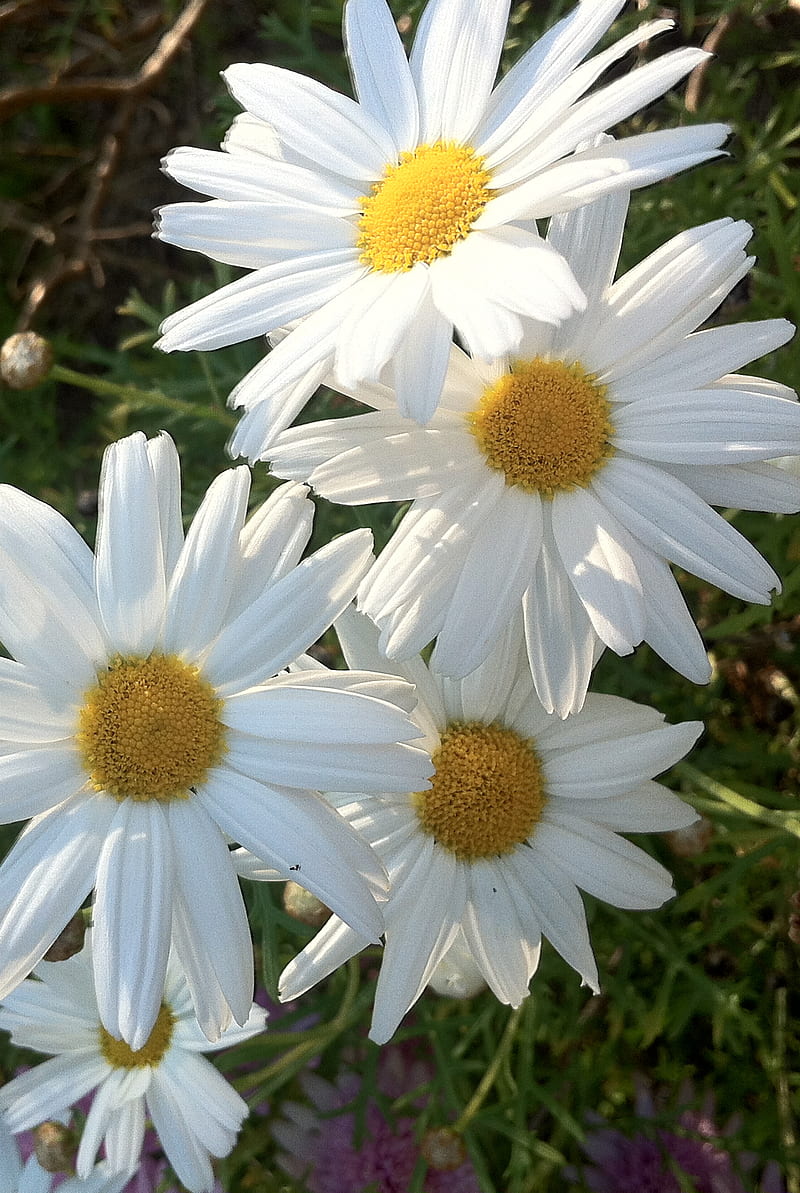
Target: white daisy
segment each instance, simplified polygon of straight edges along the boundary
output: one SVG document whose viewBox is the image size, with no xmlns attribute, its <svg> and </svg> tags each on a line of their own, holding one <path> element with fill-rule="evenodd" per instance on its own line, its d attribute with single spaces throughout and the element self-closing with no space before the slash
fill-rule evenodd
<svg viewBox="0 0 800 1193">
<path fill-rule="evenodd" d="M 198 1055 L 249 1039 L 265 1029 L 266 1011 L 252 1003 L 243 1026 L 228 1029 L 214 1045 L 203 1036 L 194 1014 L 189 983 L 174 954 L 170 956 L 158 1016 L 150 1036 L 137 1051 L 110 1035 L 101 1022 L 94 986 L 91 933 L 80 953 L 63 962 L 41 962 L 34 971 L 38 980 L 28 979 L 6 998 L 0 1010 L 0 1027 L 10 1032 L 13 1043 L 53 1057 L 0 1087 L 0 1106 L 10 1129 L 17 1133 L 60 1115 L 90 1091 L 96 1091 L 82 1134 L 76 1162 L 78 1177 L 89 1177 L 100 1145 L 104 1142 L 109 1169 L 128 1174 L 139 1164 L 147 1114 L 151 1118 L 165 1153 L 180 1180 L 194 1193 L 208 1193 L 214 1179 L 209 1157 L 229 1154 L 248 1111 L 246 1103 L 210 1063 Z"/>
<path fill-rule="evenodd" d="M 583 710 L 565 721 L 545 711 L 535 696 L 521 647 L 521 629 L 516 618 L 489 660 L 463 681 L 448 680 L 429 670 L 418 657 L 399 670 L 416 683 L 419 702 L 415 715 L 437 768 L 429 791 L 371 796 L 352 794 L 329 796 L 346 819 L 371 842 L 386 864 L 392 890 L 385 912 L 385 941 L 370 1037 L 384 1043 L 419 996 L 461 928 L 468 947 L 490 989 L 503 1002 L 519 1006 L 538 964 L 543 935 L 595 991 L 599 982 L 578 887 L 620 908 L 654 908 L 674 894 L 669 874 L 647 854 L 616 834 L 673 829 L 696 820 L 693 810 L 650 778 L 683 757 L 703 729 L 697 721 L 667 727 L 658 711 L 613 696 L 589 695 Z M 281 998 L 295 998 L 369 943 L 334 915 L 280 977 Z M 351 610 L 337 622 L 345 656 L 350 665 L 381 666 L 374 626 Z"/>
<path fill-rule="evenodd" d="M 510 0 L 429 0 L 408 61 L 386 0 L 346 0 L 344 34 L 357 102 L 285 69 L 259 64 L 234 64 L 223 76 L 244 111 L 227 136 L 222 153 L 179 147 L 165 161 L 168 174 L 213 201 L 168 205 L 159 214 L 158 236 L 171 243 L 254 271 L 164 321 L 161 349 L 212 349 L 266 333 L 309 315 L 232 393 L 232 405 L 257 408 L 264 438 L 289 424 L 332 365 L 349 384 L 377 378 L 387 361 L 403 413 L 425 422 L 437 408 L 454 328 L 475 354 L 489 358 L 520 347 L 522 314 L 556 324 L 585 301 L 563 257 L 540 238 L 534 221 L 614 189 L 639 187 L 713 157 L 729 131 L 723 125 L 707 125 L 649 133 L 572 153 L 580 145 L 654 100 L 707 56 L 698 49 L 675 50 L 586 96 L 587 91 L 609 66 L 643 41 L 671 27 L 670 21 L 651 21 L 586 62 L 582 61 L 614 20 L 624 0 L 586 0 L 538 41 L 494 89 Z"/>
<path fill-rule="evenodd" d="M 710 673 L 703 645 L 668 566 L 667 560 L 741 598 L 766 604 L 779 579 L 760 555 L 710 504 L 787 512 L 800 508 L 800 483 L 765 460 L 783 450 L 800 450 L 800 406 L 792 389 L 730 371 L 789 340 L 794 327 L 782 318 L 695 331 L 753 264 L 743 249 L 752 231 L 746 223 L 723 219 L 679 234 L 614 282 L 628 197 L 610 196 L 552 221 L 548 239 L 565 255 L 589 297 L 589 307 L 557 328 L 527 320 L 518 354 L 486 367 L 453 347 L 440 409 L 425 429 L 400 416 L 390 388 L 362 385 L 350 392 L 376 413 L 300 426 L 282 433 L 266 453 L 277 476 L 307 479 L 325 498 L 349 504 L 411 499 L 413 503 L 359 590 L 359 607 L 380 624 L 382 647 L 391 658 L 407 658 L 438 635 L 432 665 L 449 675 L 464 676 L 485 658 L 516 609 L 524 609 L 528 654 L 539 696 L 546 708 L 565 715 L 581 706 L 594 660 L 603 644 L 624 655 L 644 638 L 669 664 L 696 682 L 706 682 Z M 259 426 L 247 442 L 246 418 L 239 430 L 244 450 L 259 451 Z"/>
<path fill-rule="evenodd" d="M 229 470 L 214 481 L 183 540 L 178 453 L 167 435 L 148 441 L 139 433 L 109 447 L 103 460 L 96 556 L 64 518 L 49 507 L 8 486 L 0 486 L 0 638 L 14 659 L 0 659 L 0 822 L 31 819 L 0 869 L 0 999 L 25 977 L 94 887 L 95 963 L 99 1007 L 106 1029 L 136 1050 L 146 1042 L 159 1011 L 171 934 L 186 972 L 200 1022 L 211 1039 L 249 1014 L 253 985 L 252 943 L 229 840 L 250 849 L 275 876 L 301 875 L 304 884 L 361 931 L 379 938 L 385 874 L 367 845 L 346 828 L 317 790 L 360 782 L 381 791 L 390 773 L 399 790 L 431 773 L 429 757 L 404 741 L 419 734 L 405 714 L 414 701 L 412 688 L 379 675 L 285 674 L 295 656 L 314 642 L 351 598 L 370 561 L 370 533 L 346 534 L 299 563 L 310 533 L 313 507 L 302 486 L 282 486 L 246 520 L 250 475 L 248 468 Z"/>
</svg>

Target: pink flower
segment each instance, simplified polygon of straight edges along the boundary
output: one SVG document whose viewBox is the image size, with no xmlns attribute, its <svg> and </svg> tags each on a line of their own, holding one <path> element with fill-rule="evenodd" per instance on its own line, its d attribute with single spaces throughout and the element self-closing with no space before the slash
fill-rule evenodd
<svg viewBox="0 0 800 1193">
<path fill-rule="evenodd" d="M 406 1193 L 420 1155 L 420 1139 L 413 1110 L 393 1115 L 371 1098 L 361 1102 L 362 1079 L 354 1071 L 345 1071 L 332 1083 L 313 1073 L 305 1074 L 301 1083 L 310 1104 L 288 1103 L 281 1107 L 286 1118 L 273 1125 L 273 1136 L 286 1151 L 278 1157 L 281 1167 L 312 1193 Z M 429 1066 L 410 1057 L 405 1048 L 397 1046 L 384 1049 L 379 1060 L 377 1088 L 389 1100 L 424 1089 L 432 1077 Z M 479 1184 L 471 1164 L 467 1162 L 449 1171 L 428 1170 L 423 1187 L 426 1193 L 479 1193 Z M 421 1104 L 419 1098 L 411 1102 L 412 1107 Z"/>
</svg>

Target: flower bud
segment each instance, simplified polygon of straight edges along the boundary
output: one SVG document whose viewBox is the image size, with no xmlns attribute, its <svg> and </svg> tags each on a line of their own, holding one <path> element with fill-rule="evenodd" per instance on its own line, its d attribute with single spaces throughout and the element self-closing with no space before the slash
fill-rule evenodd
<svg viewBox="0 0 800 1193">
<path fill-rule="evenodd" d="M 453 1129 L 449 1127 L 430 1128 L 423 1136 L 420 1147 L 422 1155 L 429 1167 L 435 1171 L 453 1171 L 461 1167 L 468 1160 L 467 1151 L 462 1137 Z"/>
<path fill-rule="evenodd" d="M 11 388 L 21 390 L 33 388 L 46 379 L 52 367 L 54 358 L 53 350 L 48 341 L 35 332 L 30 331 L 14 334 L 7 338 L 0 349 L 0 375 L 4 383 Z"/>
<path fill-rule="evenodd" d="M 50 1173 L 73 1172 L 77 1151 L 77 1143 L 73 1130 L 59 1121 L 45 1121 L 34 1129 L 36 1158 L 41 1168 Z"/>
<path fill-rule="evenodd" d="M 283 902 L 284 910 L 293 918 L 312 927 L 317 928 L 321 927 L 331 915 L 330 909 L 320 901 L 317 897 L 292 880 L 286 882 L 283 893 Z"/>
</svg>

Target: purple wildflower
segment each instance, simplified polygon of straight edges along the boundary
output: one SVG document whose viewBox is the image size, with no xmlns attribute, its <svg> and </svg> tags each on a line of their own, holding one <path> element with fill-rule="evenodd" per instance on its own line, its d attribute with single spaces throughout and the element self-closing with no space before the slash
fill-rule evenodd
<svg viewBox="0 0 800 1193">
<path fill-rule="evenodd" d="M 387 1116 L 377 1101 L 369 1099 L 362 1111 L 358 1106 L 362 1080 L 355 1072 L 345 1071 L 332 1083 L 313 1073 L 305 1073 L 301 1083 L 310 1104 L 288 1103 L 281 1107 L 286 1118 L 273 1125 L 273 1136 L 285 1150 L 277 1161 L 289 1175 L 301 1181 L 310 1193 L 407 1193 L 421 1151 L 414 1111 Z M 427 1064 L 410 1059 L 404 1047 L 385 1048 L 379 1061 L 377 1085 L 380 1093 L 390 1099 L 412 1094 L 430 1082 L 431 1073 Z M 479 1193 L 479 1184 L 471 1164 L 466 1162 L 451 1171 L 428 1170 L 423 1187 L 426 1193 Z M 419 1106 L 419 1099 L 411 1099 L 412 1106 Z"/>
</svg>

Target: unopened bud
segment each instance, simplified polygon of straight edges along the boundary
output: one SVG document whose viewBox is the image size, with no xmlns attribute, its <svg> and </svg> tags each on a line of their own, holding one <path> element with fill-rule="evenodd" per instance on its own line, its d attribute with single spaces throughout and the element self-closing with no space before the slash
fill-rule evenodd
<svg viewBox="0 0 800 1193">
<path fill-rule="evenodd" d="M 62 1123 L 55 1121 L 46 1121 L 35 1128 L 34 1132 L 36 1157 L 41 1168 L 50 1173 L 62 1173 L 74 1171 L 77 1148 L 77 1142 L 73 1131 Z"/>
<path fill-rule="evenodd" d="M 423 1135 L 420 1147 L 422 1155 L 429 1167 L 435 1171 L 447 1172 L 456 1170 L 466 1162 L 468 1157 L 463 1139 L 454 1129 L 447 1127 L 431 1128 Z"/>
<path fill-rule="evenodd" d="M 714 835 L 714 823 L 706 817 L 702 816 L 691 825 L 665 833 L 665 838 L 670 848 L 677 856 L 684 857 L 696 856 L 706 851 Z"/>
<path fill-rule="evenodd" d="M 460 930 L 452 944 L 436 966 L 429 982 L 430 988 L 440 995 L 457 999 L 469 999 L 485 989 L 487 984 L 467 944 L 462 932 Z"/>
<path fill-rule="evenodd" d="M 286 882 L 283 893 L 283 902 L 284 910 L 293 918 L 312 927 L 319 928 L 327 921 L 331 914 L 331 910 L 315 896 L 297 883 L 291 880 Z"/>
<path fill-rule="evenodd" d="M 53 365 L 54 356 L 52 347 L 46 339 L 33 331 L 12 334 L 7 338 L 0 349 L 0 375 L 5 384 L 14 389 L 22 390 L 35 387 L 47 378 Z"/>
<path fill-rule="evenodd" d="M 44 955 L 44 961 L 57 962 L 66 960 L 78 953 L 83 947 L 86 928 L 86 923 L 82 914 L 79 910 L 73 916 L 51 946 Z"/>
</svg>

